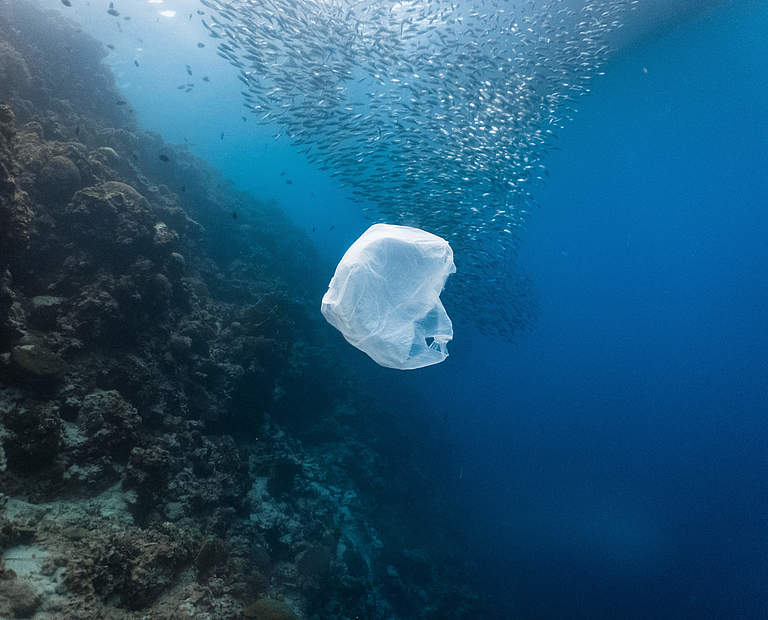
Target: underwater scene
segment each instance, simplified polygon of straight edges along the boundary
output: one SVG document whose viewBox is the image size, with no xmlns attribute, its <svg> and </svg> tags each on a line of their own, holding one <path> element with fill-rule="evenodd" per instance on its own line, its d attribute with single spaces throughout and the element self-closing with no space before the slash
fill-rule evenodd
<svg viewBox="0 0 768 620">
<path fill-rule="evenodd" d="M 760 0 L 0 0 L 0 620 L 695 619 L 768 619 L 768 3 Z"/>
</svg>

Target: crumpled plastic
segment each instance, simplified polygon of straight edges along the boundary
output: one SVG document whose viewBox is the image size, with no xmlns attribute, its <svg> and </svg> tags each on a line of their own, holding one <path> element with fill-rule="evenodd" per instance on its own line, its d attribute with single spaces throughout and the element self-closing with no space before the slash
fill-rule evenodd
<svg viewBox="0 0 768 620">
<path fill-rule="evenodd" d="M 322 300 L 321 311 L 328 322 L 339 330 L 347 341 L 368 355 L 381 366 L 403 370 L 415 369 L 443 362 L 448 355 L 447 344 L 453 337 L 452 323 L 440 299 L 447 277 L 456 271 L 451 247 L 445 239 L 417 228 L 376 223 L 363 233 L 349 248 L 339 263 Z"/>
</svg>

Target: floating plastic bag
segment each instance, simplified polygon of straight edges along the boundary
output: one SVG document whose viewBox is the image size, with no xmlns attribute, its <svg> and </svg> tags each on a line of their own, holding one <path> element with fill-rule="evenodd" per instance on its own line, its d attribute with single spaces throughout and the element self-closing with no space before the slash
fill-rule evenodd
<svg viewBox="0 0 768 620">
<path fill-rule="evenodd" d="M 456 271 L 452 250 L 445 239 L 416 228 L 375 223 L 353 243 L 342 258 L 322 300 L 321 310 L 327 321 L 341 332 L 349 343 L 361 350 L 382 366 L 404 370 L 415 369 L 441 362 L 448 356 L 447 344 L 453 337 L 452 324 L 439 297 L 448 276 Z"/>
</svg>

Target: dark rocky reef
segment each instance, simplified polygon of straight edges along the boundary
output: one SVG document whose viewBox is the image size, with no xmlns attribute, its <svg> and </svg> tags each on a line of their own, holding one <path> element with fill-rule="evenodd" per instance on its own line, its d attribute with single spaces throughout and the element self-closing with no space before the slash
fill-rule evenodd
<svg viewBox="0 0 768 620">
<path fill-rule="evenodd" d="M 103 48 L 73 25 L 16 0 L 0 9 L 0 546 L 0 617 L 154 618 L 431 618 L 496 617 L 468 586 L 461 565 L 447 552 L 437 556 L 427 545 L 437 537 L 428 523 L 439 514 L 438 489 L 448 488 L 440 459 L 419 454 L 413 435 L 425 442 L 433 429 L 423 420 L 404 430 L 394 416 L 376 410 L 337 360 L 345 356 L 326 341 L 315 309 L 326 277 L 313 271 L 317 261 L 310 243 L 275 207 L 238 192 L 200 160 L 136 128 L 102 62 Z M 422 513 L 425 529 L 414 528 L 411 510 Z"/>
</svg>

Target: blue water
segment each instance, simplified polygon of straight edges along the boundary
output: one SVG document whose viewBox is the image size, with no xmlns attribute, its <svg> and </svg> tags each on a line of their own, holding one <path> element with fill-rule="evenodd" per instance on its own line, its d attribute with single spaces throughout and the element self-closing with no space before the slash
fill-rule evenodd
<svg viewBox="0 0 768 620">
<path fill-rule="evenodd" d="M 450 499 L 446 523 L 460 524 L 455 551 L 471 562 L 470 580 L 502 597 L 521 618 L 760 618 L 768 616 L 768 274 L 768 46 L 768 4 L 747 0 L 687 14 L 673 26 L 644 28 L 645 37 L 621 48 L 558 141 L 559 150 L 548 156 L 549 181 L 535 193 L 538 205 L 523 236 L 519 261 L 535 287 L 539 308 L 532 326 L 513 343 L 486 339 L 457 321 L 449 360 L 442 365 L 403 375 L 380 369 L 361 354 L 357 359 L 373 396 L 399 410 L 403 420 L 426 413 L 439 422 L 434 453 L 446 470 L 436 483 Z M 309 166 L 269 129 L 242 122 L 238 83 L 226 64 L 206 52 L 181 57 L 173 48 L 149 47 L 111 60 L 139 121 L 175 143 L 184 142 L 246 190 L 278 202 L 313 239 L 330 267 L 367 224 L 343 189 Z M 210 73 L 214 86 L 158 97 L 151 87 L 162 80 L 183 83 L 185 62 L 198 74 Z M 204 40 L 192 24 L 143 21 L 136 15 L 135 28 L 172 28 L 174 44 Z M 114 24 L 100 15 L 90 29 L 111 28 Z M 132 53 L 141 59 L 142 72 L 132 72 Z"/>
<path fill-rule="evenodd" d="M 524 238 L 521 259 L 541 298 L 536 326 L 513 346 L 463 336 L 458 327 L 452 362 L 440 378 L 453 423 L 461 428 L 463 480 L 455 487 L 470 511 L 477 545 L 488 557 L 484 572 L 519 605 L 524 617 L 755 618 L 768 616 L 768 451 L 768 329 L 768 210 L 768 70 L 768 9 L 763 2 L 730 3 L 622 51 L 560 139 L 561 150 L 550 158 L 550 183 L 537 195 L 540 205 Z"/>
</svg>

